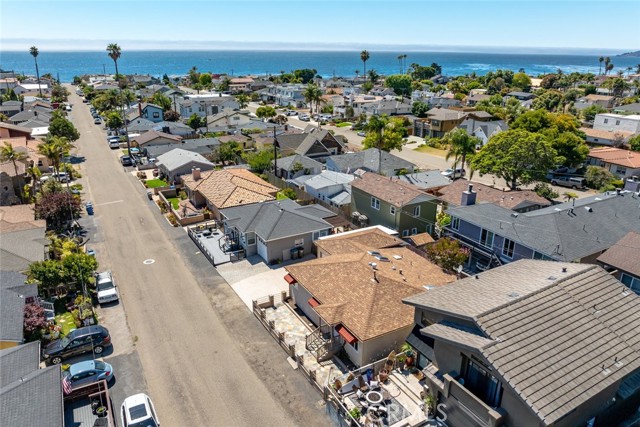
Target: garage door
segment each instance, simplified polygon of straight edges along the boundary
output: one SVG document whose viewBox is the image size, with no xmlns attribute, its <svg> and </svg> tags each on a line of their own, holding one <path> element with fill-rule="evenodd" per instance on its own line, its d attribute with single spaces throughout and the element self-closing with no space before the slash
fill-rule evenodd
<svg viewBox="0 0 640 427">
<path fill-rule="evenodd" d="M 257 244 L 257 251 L 258 255 L 266 262 L 269 263 L 270 261 L 268 258 L 267 246 L 266 245 L 261 239 L 258 239 Z"/>
</svg>

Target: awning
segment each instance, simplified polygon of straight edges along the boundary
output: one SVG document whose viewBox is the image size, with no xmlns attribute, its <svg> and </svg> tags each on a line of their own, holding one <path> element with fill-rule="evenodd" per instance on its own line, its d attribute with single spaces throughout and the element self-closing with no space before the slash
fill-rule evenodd
<svg viewBox="0 0 640 427">
<path fill-rule="evenodd" d="M 340 325 L 336 326 L 336 331 L 344 338 L 347 343 L 352 344 L 358 341 L 357 338 L 352 335 L 344 326 Z"/>
<path fill-rule="evenodd" d="M 295 283 L 297 282 L 295 278 L 294 278 L 289 274 L 288 274 L 284 276 L 285 281 L 290 285 Z"/>
<path fill-rule="evenodd" d="M 311 297 L 308 301 L 309 305 L 313 308 L 314 308 L 320 305 L 320 304 L 315 298 Z"/>
<path fill-rule="evenodd" d="M 414 349 L 426 357 L 430 360 L 435 360 L 433 345 L 434 347 L 434 339 L 429 337 L 425 336 L 420 332 L 421 328 L 418 324 L 413 329 L 410 335 L 407 337 L 406 342 L 410 344 Z"/>
</svg>

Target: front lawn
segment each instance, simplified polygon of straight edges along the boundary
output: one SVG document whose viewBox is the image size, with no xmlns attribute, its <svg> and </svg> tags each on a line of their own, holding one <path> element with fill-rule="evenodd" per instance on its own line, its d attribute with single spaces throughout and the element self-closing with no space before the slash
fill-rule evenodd
<svg viewBox="0 0 640 427">
<path fill-rule="evenodd" d="M 447 153 L 447 150 L 436 149 L 436 148 L 428 146 L 425 144 L 423 144 L 413 150 L 420 152 L 434 155 L 440 157 L 446 157 Z"/>
<path fill-rule="evenodd" d="M 336 127 L 346 127 L 351 126 L 354 124 L 350 122 L 340 122 L 342 123 L 338 123 L 337 122 Z"/>
<path fill-rule="evenodd" d="M 55 316 L 55 321 L 57 325 L 61 327 L 61 336 L 66 336 L 70 332 L 76 328 L 75 320 L 73 316 L 70 312 L 66 312 Z"/>
<path fill-rule="evenodd" d="M 146 186 L 149 188 L 154 188 L 168 186 L 168 183 L 165 181 L 161 179 L 154 179 L 150 180 L 147 180 L 146 182 Z"/>
<path fill-rule="evenodd" d="M 174 210 L 178 210 L 179 208 L 179 206 L 180 198 L 176 197 L 171 197 L 173 198 L 167 198 L 167 202 L 168 200 L 171 204 Z"/>
</svg>

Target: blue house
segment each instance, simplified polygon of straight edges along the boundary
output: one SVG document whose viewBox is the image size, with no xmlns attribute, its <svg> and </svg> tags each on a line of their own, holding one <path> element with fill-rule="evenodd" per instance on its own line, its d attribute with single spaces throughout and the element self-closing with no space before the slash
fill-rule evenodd
<svg viewBox="0 0 640 427">
<path fill-rule="evenodd" d="M 154 104 L 146 103 L 140 103 L 139 106 L 139 117 L 149 120 L 155 123 L 161 122 L 164 120 L 162 107 L 158 106 Z"/>
</svg>

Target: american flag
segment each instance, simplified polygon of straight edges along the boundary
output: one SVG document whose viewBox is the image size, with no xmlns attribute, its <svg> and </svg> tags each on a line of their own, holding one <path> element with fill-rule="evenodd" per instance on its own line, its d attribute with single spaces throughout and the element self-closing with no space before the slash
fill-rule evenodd
<svg viewBox="0 0 640 427">
<path fill-rule="evenodd" d="M 71 394 L 72 390 L 72 385 L 69 379 L 68 380 L 68 376 L 65 376 L 62 381 L 62 385 L 64 394 L 67 395 Z"/>
</svg>

